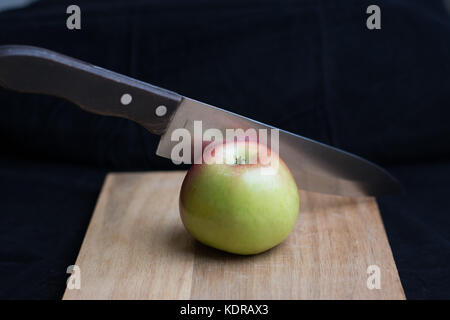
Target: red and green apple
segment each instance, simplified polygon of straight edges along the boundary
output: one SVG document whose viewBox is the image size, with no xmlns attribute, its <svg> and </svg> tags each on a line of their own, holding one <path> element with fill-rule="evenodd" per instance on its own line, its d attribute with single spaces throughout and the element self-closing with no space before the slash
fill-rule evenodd
<svg viewBox="0 0 450 320">
<path fill-rule="evenodd" d="M 180 212 L 183 223 L 190 234 L 203 244 L 228 252 L 243 255 L 256 254 L 267 250 L 281 243 L 290 233 L 293 229 L 299 212 L 299 198 L 297 186 L 288 168 L 279 156 L 263 145 L 256 142 L 241 141 L 216 145 L 205 157 L 203 164 L 194 164 L 188 172 L 183 182 L 180 194 Z M 212 157 L 219 156 L 225 160 L 220 163 L 211 161 Z M 264 153 L 266 160 L 270 157 L 271 161 L 262 161 Z"/>
</svg>

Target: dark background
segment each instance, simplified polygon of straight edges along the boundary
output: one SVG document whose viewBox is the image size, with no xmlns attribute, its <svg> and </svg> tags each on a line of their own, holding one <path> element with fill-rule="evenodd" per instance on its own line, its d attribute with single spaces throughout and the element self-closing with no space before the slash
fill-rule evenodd
<svg viewBox="0 0 450 320">
<path fill-rule="evenodd" d="M 169 1 L 109 0 L 70 1 L 42 0 L 26 8 L 0 13 L 0 44 L 25 44 L 45 47 L 177 92 L 182 94 L 347 150 L 384 166 L 403 183 L 406 194 L 378 198 L 378 202 L 406 296 L 410 299 L 450 298 L 450 124 L 450 1 L 410 0 L 345 1 L 317 0 L 285 1 L 219 0 Z M 59 299 L 64 291 L 67 266 L 74 263 L 105 175 L 107 171 L 178 169 L 170 161 L 154 156 L 158 138 L 130 121 L 85 113 L 70 103 L 53 97 L 18 93 L 0 89 L 0 298 Z M 82 12 L 82 30 L 72 32 L 65 27 L 67 4 L 79 4 Z M 366 9 L 371 3 L 381 6 L 382 30 L 366 29 Z"/>
</svg>

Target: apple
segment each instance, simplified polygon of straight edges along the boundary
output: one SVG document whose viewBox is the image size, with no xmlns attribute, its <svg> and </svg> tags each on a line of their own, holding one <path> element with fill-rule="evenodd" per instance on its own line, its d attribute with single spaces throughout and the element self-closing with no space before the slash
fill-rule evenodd
<svg viewBox="0 0 450 320">
<path fill-rule="evenodd" d="M 214 147 L 208 155 L 203 154 L 204 160 L 201 164 L 194 164 L 190 169 L 184 179 L 181 189 L 179 203 L 181 219 L 188 232 L 201 243 L 227 252 L 244 255 L 255 254 L 265 251 L 281 243 L 292 231 L 297 219 L 299 211 L 299 198 L 297 185 L 288 168 L 278 155 L 265 146 L 256 142 L 240 141 L 230 143 L 225 142 Z M 210 163 L 213 156 L 224 158 L 222 164 Z M 262 154 L 268 155 L 276 161 L 262 161 Z M 249 161 L 256 158 L 256 161 Z"/>
</svg>

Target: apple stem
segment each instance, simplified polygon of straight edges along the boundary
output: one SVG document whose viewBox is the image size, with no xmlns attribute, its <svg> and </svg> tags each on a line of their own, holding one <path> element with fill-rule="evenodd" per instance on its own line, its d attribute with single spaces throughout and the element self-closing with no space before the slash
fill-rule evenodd
<svg viewBox="0 0 450 320">
<path fill-rule="evenodd" d="M 240 156 L 236 156 L 235 159 L 235 160 L 234 164 L 236 165 L 247 164 L 248 160 L 247 162 L 248 159 L 245 157 L 243 157 L 239 155 Z"/>
</svg>

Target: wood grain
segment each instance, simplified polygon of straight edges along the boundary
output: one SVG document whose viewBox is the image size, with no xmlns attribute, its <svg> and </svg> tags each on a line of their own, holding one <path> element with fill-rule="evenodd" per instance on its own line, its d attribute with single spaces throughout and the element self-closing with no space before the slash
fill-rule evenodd
<svg viewBox="0 0 450 320">
<path fill-rule="evenodd" d="M 271 250 L 255 256 L 239 256 L 225 253 L 202 245 L 192 239 L 182 225 L 178 211 L 178 195 L 185 172 L 156 172 L 152 173 L 109 174 L 106 180 L 76 262 L 81 270 L 81 289 L 66 290 L 63 299 L 401 299 L 405 298 L 376 202 L 373 198 L 347 198 L 300 191 L 301 210 L 295 229 L 285 242 Z M 367 268 L 371 265 L 379 266 L 381 273 L 381 289 L 368 290 L 367 285 Z"/>
</svg>

